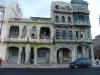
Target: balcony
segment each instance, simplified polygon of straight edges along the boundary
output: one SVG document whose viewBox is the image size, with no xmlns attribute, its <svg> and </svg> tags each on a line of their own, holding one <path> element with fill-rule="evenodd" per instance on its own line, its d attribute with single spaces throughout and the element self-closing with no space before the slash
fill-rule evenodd
<svg viewBox="0 0 100 75">
<path fill-rule="evenodd" d="M 73 10 L 74 13 L 80 13 L 78 12 L 82 13 L 86 13 L 89 14 L 90 12 L 91 11 L 79 8 L 76 9 L 75 7 Z"/>
<path fill-rule="evenodd" d="M 78 21 L 73 22 L 76 24 L 74 25 L 85 25 L 90 26 L 90 23 L 88 22 Z"/>
<path fill-rule="evenodd" d="M 37 38 L 29 37 L 29 42 L 38 42 L 38 39 Z"/>
<path fill-rule="evenodd" d="M 75 42 L 75 39 L 71 38 L 61 39 L 56 39 L 55 37 L 54 41 L 57 42 Z"/>
<path fill-rule="evenodd" d="M 53 43 L 53 38 L 49 38 L 47 39 L 39 39 L 39 41 L 37 42 L 42 43 Z"/>
<path fill-rule="evenodd" d="M 83 42 L 92 43 L 92 39 L 77 39 L 76 37 L 75 42 Z"/>
<path fill-rule="evenodd" d="M 9 36 L 5 38 L 4 41 L 5 42 L 27 42 L 27 37 L 9 37 Z"/>
<path fill-rule="evenodd" d="M 70 21 L 72 22 L 65 21 L 65 22 L 58 21 L 60 22 L 54 22 L 54 24 L 65 25 L 74 25 L 74 22 Z"/>
<path fill-rule="evenodd" d="M 29 37 L 29 42 L 33 43 L 31 42 L 38 43 L 52 43 L 53 41 L 53 39 L 51 38 L 44 38 L 38 39 L 40 38 L 35 38 Z"/>
<path fill-rule="evenodd" d="M 73 10 L 71 8 L 67 9 L 63 9 L 59 8 L 59 9 L 54 8 L 54 12 L 65 13 L 73 13 Z"/>
</svg>

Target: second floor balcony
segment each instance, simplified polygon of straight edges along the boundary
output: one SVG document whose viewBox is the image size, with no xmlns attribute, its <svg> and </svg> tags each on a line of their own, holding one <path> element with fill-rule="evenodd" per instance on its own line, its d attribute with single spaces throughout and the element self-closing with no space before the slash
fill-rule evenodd
<svg viewBox="0 0 100 75">
<path fill-rule="evenodd" d="M 7 36 L 9 37 L 5 37 L 4 42 L 27 42 L 27 37 L 23 37 L 13 36 Z"/>
<path fill-rule="evenodd" d="M 92 39 L 88 38 L 87 39 L 83 38 L 77 38 L 76 37 L 75 42 L 83 42 L 92 43 Z"/>
<path fill-rule="evenodd" d="M 90 26 L 90 23 L 87 21 L 74 21 L 75 25 L 83 25 Z"/>
<path fill-rule="evenodd" d="M 64 9 L 66 8 L 60 8 L 58 9 L 54 8 L 54 12 L 65 13 L 73 13 L 73 12 L 72 8 Z"/>
</svg>

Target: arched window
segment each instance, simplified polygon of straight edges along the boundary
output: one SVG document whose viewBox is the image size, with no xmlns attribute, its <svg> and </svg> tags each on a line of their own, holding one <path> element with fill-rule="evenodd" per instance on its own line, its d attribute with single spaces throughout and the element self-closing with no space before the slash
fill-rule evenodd
<svg viewBox="0 0 100 75">
<path fill-rule="evenodd" d="M 19 35 L 19 26 L 11 26 L 10 29 L 9 33 L 9 37 L 18 37 Z"/>
<path fill-rule="evenodd" d="M 22 30 L 22 37 L 25 38 L 27 34 L 27 29 L 25 25 Z"/>
<path fill-rule="evenodd" d="M 65 39 L 67 38 L 67 35 L 66 30 L 62 30 L 62 38 Z"/>
<path fill-rule="evenodd" d="M 68 22 L 71 22 L 71 17 L 68 17 Z"/>
<path fill-rule="evenodd" d="M 82 58 L 83 56 L 83 51 L 81 46 L 78 46 L 77 48 L 77 52 L 78 58 Z"/>
<path fill-rule="evenodd" d="M 55 18 L 56 23 L 57 22 L 59 22 L 59 17 L 57 15 Z"/>
<path fill-rule="evenodd" d="M 55 35 L 56 39 L 60 39 L 61 34 L 60 36 L 60 30 L 56 30 Z"/>
<path fill-rule="evenodd" d="M 62 16 L 62 22 L 65 23 L 65 18 L 66 17 Z"/>
<path fill-rule="evenodd" d="M 31 37 L 34 38 L 38 37 L 37 36 L 37 30 L 35 25 L 32 29 Z"/>
</svg>

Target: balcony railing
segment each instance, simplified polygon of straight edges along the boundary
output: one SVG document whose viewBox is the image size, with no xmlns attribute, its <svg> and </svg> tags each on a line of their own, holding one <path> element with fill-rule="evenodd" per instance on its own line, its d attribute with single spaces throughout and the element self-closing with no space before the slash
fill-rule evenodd
<svg viewBox="0 0 100 75">
<path fill-rule="evenodd" d="M 88 22 L 78 21 L 73 22 L 76 24 L 74 25 L 90 25 L 90 23 Z"/>
<path fill-rule="evenodd" d="M 4 41 L 7 42 L 27 42 L 27 37 L 11 37 L 9 36 L 5 38 Z"/>
<path fill-rule="evenodd" d="M 74 22 L 70 21 L 72 22 L 65 21 L 65 22 L 60 21 L 58 22 L 54 22 L 54 24 L 60 24 L 67 25 L 65 24 L 70 25 L 74 25 Z"/>
<path fill-rule="evenodd" d="M 73 38 L 71 39 L 72 38 L 62 39 L 56 39 L 55 37 L 54 41 L 57 42 L 87 42 L 91 43 L 92 41 L 92 39 L 80 39 L 82 38 L 78 39 Z"/>
<path fill-rule="evenodd" d="M 73 12 L 81 12 L 86 13 L 90 13 L 90 11 L 89 10 L 79 9 L 73 9 Z"/>
<path fill-rule="evenodd" d="M 75 41 L 78 42 L 87 42 L 91 43 L 92 41 L 92 39 L 88 39 L 90 38 L 86 39 L 82 38 L 84 39 L 79 38 L 78 40 L 76 37 Z"/>
<path fill-rule="evenodd" d="M 59 9 L 54 8 L 55 13 L 56 12 L 67 13 L 72 13 L 74 11 L 70 8 L 71 9 L 63 9 L 59 8 Z"/>
<path fill-rule="evenodd" d="M 53 42 L 53 38 L 49 37 L 50 38 L 38 38 L 40 37 L 35 38 L 29 37 L 29 42 L 33 42 L 40 43 L 52 43 Z"/>
</svg>

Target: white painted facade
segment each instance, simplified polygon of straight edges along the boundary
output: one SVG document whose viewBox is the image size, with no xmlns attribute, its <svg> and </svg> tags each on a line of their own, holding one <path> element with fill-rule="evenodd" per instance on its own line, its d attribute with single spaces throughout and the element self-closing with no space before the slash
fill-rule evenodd
<svg viewBox="0 0 100 75">
<path fill-rule="evenodd" d="M 75 60 L 79 58 L 89 58 L 92 60 L 94 59 L 93 48 L 92 44 L 91 29 L 89 17 L 88 5 L 86 4 L 73 3 L 69 3 L 58 1 L 54 2 L 52 2 L 51 7 L 51 18 L 45 18 L 35 17 L 31 17 L 30 19 L 26 19 L 20 17 L 22 16 L 21 10 L 19 14 L 18 8 L 16 9 L 17 4 L 14 5 L 13 8 L 15 11 L 12 10 L 12 7 L 9 6 L 9 9 L 11 9 L 7 17 L 5 16 L 2 28 L 1 41 L 0 48 L 0 56 L 6 63 L 23 64 L 36 64 L 34 65 L 41 64 L 69 64 L 70 62 Z M 81 5 L 82 9 L 80 7 Z M 17 12 L 18 15 L 16 15 Z M 11 19 L 8 18 L 13 18 Z"/>
</svg>

